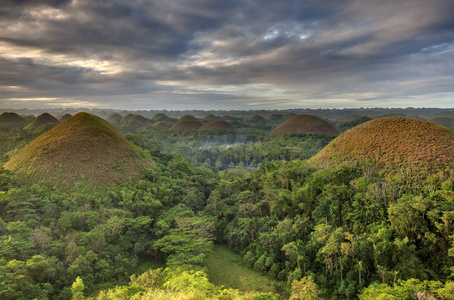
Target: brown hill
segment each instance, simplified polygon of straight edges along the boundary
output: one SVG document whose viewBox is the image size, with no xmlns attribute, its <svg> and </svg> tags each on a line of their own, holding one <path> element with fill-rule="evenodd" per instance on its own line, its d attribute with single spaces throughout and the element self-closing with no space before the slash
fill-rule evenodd
<svg viewBox="0 0 454 300">
<path fill-rule="evenodd" d="M 74 115 L 68 114 L 63 115 L 60 119 L 59 117 L 59 120 L 60 122 L 64 122 L 73 116 Z"/>
<path fill-rule="evenodd" d="M 60 122 L 56 118 L 51 115 L 47 113 L 43 113 L 34 119 L 28 124 L 23 128 L 26 130 L 33 130 L 38 128 L 46 124 L 59 124 Z"/>
<path fill-rule="evenodd" d="M 0 123 L 22 123 L 26 122 L 25 118 L 22 117 L 15 113 L 11 112 L 5 112 L 0 115 Z"/>
<path fill-rule="evenodd" d="M 166 114 L 162 113 L 158 113 L 156 114 L 151 118 L 151 122 L 154 123 L 161 121 L 164 121 L 169 119 L 169 118 Z"/>
<path fill-rule="evenodd" d="M 321 134 L 325 135 L 334 136 L 338 135 L 340 132 L 338 129 L 326 121 L 322 119 L 313 115 L 302 114 L 293 117 L 281 124 L 270 133 L 270 135 L 285 134 L 295 133 L 302 134 Z"/>
<path fill-rule="evenodd" d="M 150 125 L 152 124 L 151 121 L 144 117 L 140 115 L 135 115 L 127 121 L 124 125 L 125 126 L 138 128 Z"/>
<path fill-rule="evenodd" d="M 159 121 L 155 123 L 151 126 L 154 128 L 161 129 L 166 129 L 170 127 L 171 125 L 171 123 L 167 121 Z"/>
<path fill-rule="evenodd" d="M 236 128 L 228 122 L 223 120 L 217 120 L 213 121 L 202 124 L 199 130 L 206 131 L 214 131 L 218 130 L 231 131 L 236 131 Z"/>
<path fill-rule="evenodd" d="M 153 167 L 153 163 L 142 156 L 140 152 L 118 132 L 115 128 L 99 117 L 82 112 L 75 115 L 65 122 L 44 133 L 34 140 L 5 164 L 4 168 L 20 174 L 28 175 L 32 180 L 41 181 L 50 181 L 54 183 L 72 184 L 84 177 L 91 183 L 98 185 L 103 184 L 108 184 L 132 178 L 138 178 L 144 167 Z"/>
<path fill-rule="evenodd" d="M 181 131 L 187 131 L 198 130 L 202 124 L 202 122 L 197 119 L 193 116 L 189 115 L 185 115 L 180 118 L 178 122 L 173 125 L 170 129 L 170 130 Z"/>
<path fill-rule="evenodd" d="M 445 165 L 454 163 L 454 131 L 448 129 L 431 123 L 426 121 L 400 117 L 391 117 L 374 120 L 364 123 L 345 132 L 335 139 L 313 158 L 314 161 L 328 162 L 334 160 L 351 160 L 355 161 L 370 158 L 380 165 L 390 164 L 394 165 L 404 163 L 415 163 L 424 162 L 433 165 Z"/>
<path fill-rule="evenodd" d="M 128 121 L 134 117 L 136 115 L 132 114 L 128 113 L 130 114 L 125 115 L 120 121 L 120 124 L 124 126 L 128 123 Z"/>
<path fill-rule="evenodd" d="M 265 116 L 265 119 L 271 121 L 282 121 L 283 119 L 283 115 L 277 114 L 273 114 Z"/>
</svg>

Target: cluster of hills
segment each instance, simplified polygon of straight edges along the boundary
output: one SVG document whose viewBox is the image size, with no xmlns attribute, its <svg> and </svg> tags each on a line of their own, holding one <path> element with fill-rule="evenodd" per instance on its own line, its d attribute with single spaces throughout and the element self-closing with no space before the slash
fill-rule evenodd
<svg viewBox="0 0 454 300">
<path fill-rule="evenodd" d="M 163 113 L 158 113 L 149 119 L 139 115 L 129 114 L 122 116 L 116 113 L 109 116 L 106 121 L 99 117 L 87 113 L 65 114 L 58 119 L 47 113 L 43 113 L 24 126 L 23 130 L 31 130 L 45 126 L 52 128 L 37 138 L 5 164 L 5 168 L 20 173 L 26 174 L 40 180 L 53 180 L 70 183 L 84 176 L 96 184 L 117 182 L 130 178 L 137 178 L 142 167 L 152 167 L 153 163 L 145 158 L 123 136 L 113 125 L 134 128 L 146 126 L 169 129 L 173 131 L 218 131 L 233 132 L 237 130 L 229 121 L 218 119 L 216 115 L 208 114 L 201 120 L 191 115 L 185 115 L 176 121 Z M 313 160 L 326 163 L 335 160 L 353 160 L 372 159 L 379 165 L 424 162 L 434 165 L 445 165 L 454 163 L 454 131 L 422 119 L 398 117 L 370 119 L 343 133 L 316 155 Z M 270 132 L 271 136 L 283 134 L 316 134 L 336 137 L 342 132 L 333 124 L 345 122 L 353 122 L 362 116 L 350 114 L 334 118 L 331 122 L 309 114 L 295 115 L 288 113 L 282 115 L 272 114 L 265 118 L 259 115 L 255 115 L 249 119 L 254 122 L 267 122 L 267 119 L 287 119 Z M 0 123 L 24 125 L 27 121 L 16 113 L 3 113 L 0 117 Z M 448 112 L 433 118 L 451 118 L 453 113 Z"/>
</svg>

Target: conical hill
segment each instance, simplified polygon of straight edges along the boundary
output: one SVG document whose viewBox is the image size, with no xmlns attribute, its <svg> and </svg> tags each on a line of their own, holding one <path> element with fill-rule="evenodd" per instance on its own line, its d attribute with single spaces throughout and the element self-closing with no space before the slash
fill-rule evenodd
<svg viewBox="0 0 454 300">
<path fill-rule="evenodd" d="M 68 114 L 64 114 L 66 115 L 61 116 L 59 119 L 60 122 L 64 122 L 66 121 L 74 115 Z"/>
<path fill-rule="evenodd" d="M 236 129 L 233 125 L 226 121 L 222 120 L 217 120 L 209 122 L 208 122 L 201 125 L 199 129 L 199 130 L 206 131 L 214 131 L 218 130 L 229 131 L 236 131 Z"/>
<path fill-rule="evenodd" d="M 202 124 L 202 122 L 197 119 L 193 116 L 189 115 L 185 115 L 180 118 L 178 122 L 173 125 L 170 129 L 170 130 L 181 131 L 187 131 L 198 130 Z"/>
<path fill-rule="evenodd" d="M 325 135 L 334 136 L 338 135 L 340 132 L 338 129 L 326 121 L 320 118 L 313 115 L 301 114 L 302 115 L 297 115 L 284 122 L 274 129 L 269 135 L 286 134 L 294 133 L 301 134 L 321 134 Z"/>
<path fill-rule="evenodd" d="M 169 118 L 166 114 L 162 113 L 158 113 L 156 114 L 150 119 L 152 123 L 156 123 L 156 122 L 168 120 Z"/>
<path fill-rule="evenodd" d="M 24 118 L 17 114 L 13 112 L 5 112 L 0 115 L 0 123 L 22 123 L 26 121 L 25 118 Z"/>
<path fill-rule="evenodd" d="M 110 115 L 109 115 L 107 119 L 106 119 L 109 123 L 113 125 L 117 125 L 120 124 L 121 121 L 123 117 L 119 114 L 118 113 L 114 113 Z"/>
<path fill-rule="evenodd" d="M 125 124 L 122 124 L 125 126 L 138 128 L 150 125 L 152 124 L 150 120 L 140 115 L 134 115 L 133 117 L 128 120 Z"/>
<path fill-rule="evenodd" d="M 311 160 L 324 162 L 335 161 L 358 161 L 370 158 L 374 160 L 377 165 L 384 165 L 388 164 L 392 165 L 422 163 L 427 163 L 430 165 L 452 166 L 454 162 L 454 131 L 422 120 L 400 117 L 391 117 L 372 120 L 355 127 L 345 132 L 335 139 Z"/>
<path fill-rule="evenodd" d="M 61 122 L 60 121 L 48 113 L 43 113 L 34 119 L 28 124 L 23 128 L 26 130 L 33 130 L 38 128 L 46 124 L 58 124 Z"/>
<path fill-rule="evenodd" d="M 154 163 L 147 159 L 111 125 L 99 117 L 86 113 L 78 113 L 65 122 L 46 132 L 34 140 L 5 164 L 4 168 L 20 174 L 28 175 L 34 180 L 38 181 L 42 180 L 65 184 L 71 184 L 83 178 L 96 185 L 112 183 L 133 178 L 138 178 L 143 168 L 152 168 Z"/>
</svg>

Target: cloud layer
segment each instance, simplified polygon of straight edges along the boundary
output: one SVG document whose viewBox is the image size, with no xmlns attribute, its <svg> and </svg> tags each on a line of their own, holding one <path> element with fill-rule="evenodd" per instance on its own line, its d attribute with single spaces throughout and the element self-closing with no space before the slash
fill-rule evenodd
<svg viewBox="0 0 454 300">
<path fill-rule="evenodd" d="M 0 9 L 0 107 L 80 106 L 143 109 L 256 109 L 270 108 L 407 106 L 454 107 L 454 36 L 454 2 L 449 0 L 382 0 L 275 1 L 267 0 L 175 0 L 157 1 L 127 0 L 105 1 L 83 0 L 25 0 L 19 1 L 7 0 Z"/>
</svg>

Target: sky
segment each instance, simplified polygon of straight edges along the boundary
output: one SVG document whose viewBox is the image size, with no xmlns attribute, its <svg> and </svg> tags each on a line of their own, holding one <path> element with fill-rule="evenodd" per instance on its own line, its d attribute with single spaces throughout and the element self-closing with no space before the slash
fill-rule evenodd
<svg viewBox="0 0 454 300">
<path fill-rule="evenodd" d="M 132 109 L 246 109 L 333 108 L 378 107 L 429 107 L 454 108 L 454 1 L 447 0 L 180 0 L 3 0 L 0 9 L 0 108 L 41 108 L 70 107 Z"/>
</svg>

